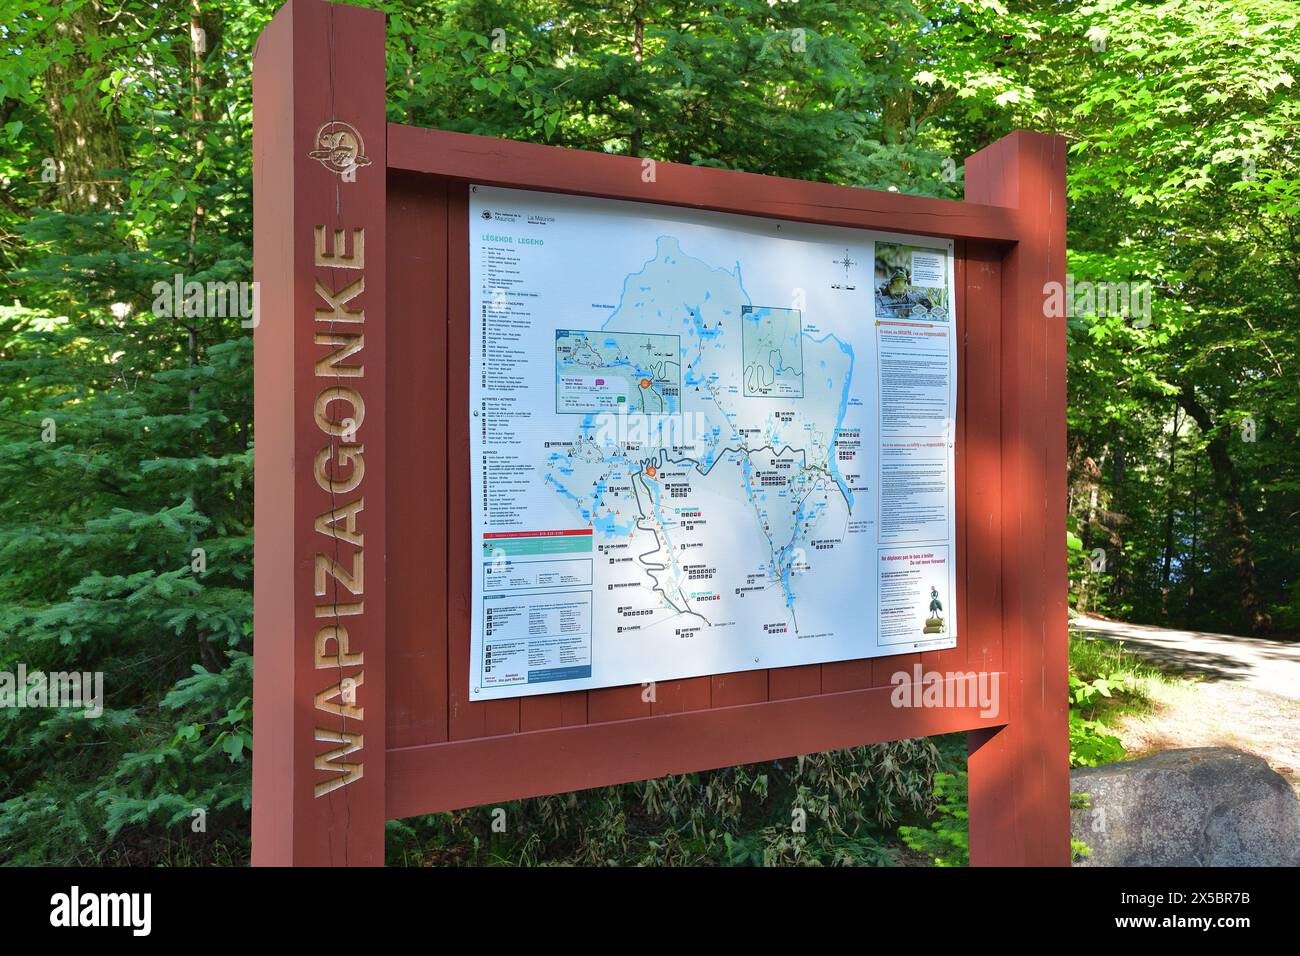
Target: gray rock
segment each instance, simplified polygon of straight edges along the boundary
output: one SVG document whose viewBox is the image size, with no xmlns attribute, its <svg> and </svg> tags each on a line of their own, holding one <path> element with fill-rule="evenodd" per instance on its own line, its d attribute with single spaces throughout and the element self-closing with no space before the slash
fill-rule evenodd
<svg viewBox="0 0 1300 956">
<path fill-rule="evenodd" d="M 1071 793 L 1088 795 L 1088 807 L 1071 810 L 1072 836 L 1090 846 L 1092 853 L 1075 865 L 1096 866 L 1300 866 L 1300 803 L 1289 784 L 1259 757 L 1232 748 L 1193 748 L 1167 751 L 1140 759 L 1071 771 Z"/>
</svg>

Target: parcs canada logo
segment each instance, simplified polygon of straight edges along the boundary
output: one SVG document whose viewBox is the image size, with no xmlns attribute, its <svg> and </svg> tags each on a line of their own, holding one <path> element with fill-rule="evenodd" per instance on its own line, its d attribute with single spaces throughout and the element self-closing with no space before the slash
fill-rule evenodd
<svg viewBox="0 0 1300 956">
<path fill-rule="evenodd" d="M 364 143 L 361 135 L 355 127 L 343 121 L 330 121 L 321 126 L 316 136 L 316 147 L 309 152 L 309 157 L 318 161 L 329 170 L 341 175 L 345 181 L 355 181 L 356 170 L 372 162 L 364 153 Z"/>
</svg>

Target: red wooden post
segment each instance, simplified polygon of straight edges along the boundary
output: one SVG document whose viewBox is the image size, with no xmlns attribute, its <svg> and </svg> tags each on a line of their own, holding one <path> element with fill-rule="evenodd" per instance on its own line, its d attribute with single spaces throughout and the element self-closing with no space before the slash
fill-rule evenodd
<svg viewBox="0 0 1300 956">
<path fill-rule="evenodd" d="M 255 279 L 260 283 L 260 313 L 255 335 L 256 486 L 253 863 L 263 865 L 383 864 L 385 760 L 385 213 L 386 194 L 385 23 L 381 13 L 309 0 L 289 0 L 260 37 L 254 64 L 254 157 Z"/>
<path fill-rule="evenodd" d="M 1017 211 L 1019 239 L 1002 263 L 1001 357 L 1002 617 L 1009 723 L 1000 729 L 980 729 L 969 734 L 970 861 L 977 865 L 1067 865 L 1070 861 L 1066 655 L 1065 466 L 1066 374 L 1065 319 L 1044 317 L 1044 283 L 1065 281 L 1065 143 L 1063 139 L 1018 130 L 969 158 L 966 165 L 966 200 L 1013 208 Z"/>
</svg>

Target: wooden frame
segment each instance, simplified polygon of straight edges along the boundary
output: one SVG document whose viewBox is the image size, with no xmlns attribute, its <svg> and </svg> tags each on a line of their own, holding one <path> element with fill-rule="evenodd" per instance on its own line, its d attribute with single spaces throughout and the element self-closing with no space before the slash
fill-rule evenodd
<svg viewBox="0 0 1300 956">
<path fill-rule="evenodd" d="M 1064 528 L 1065 321 L 1043 317 L 1043 283 L 1064 280 L 1064 141 L 1019 131 L 969 158 L 966 202 L 944 201 L 661 162 L 654 183 L 642 182 L 640 160 L 385 123 L 383 16 L 315 0 L 290 0 L 264 32 L 255 59 L 255 269 L 263 303 L 255 338 L 256 426 L 254 862 L 258 864 L 381 864 L 385 819 L 916 736 L 962 731 L 970 734 L 971 853 L 977 864 L 1069 863 Z M 468 186 L 470 182 L 666 204 L 956 239 L 959 382 L 957 456 L 958 646 L 950 650 L 660 682 L 652 705 L 637 686 L 468 703 L 470 575 L 468 388 Z M 915 664 L 940 672 L 988 671 L 1000 675 L 1002 706 L 996 717 L 981 716 L 977 707 L 899 709 L 890 703 L 890 676 Z"/>
</svg>

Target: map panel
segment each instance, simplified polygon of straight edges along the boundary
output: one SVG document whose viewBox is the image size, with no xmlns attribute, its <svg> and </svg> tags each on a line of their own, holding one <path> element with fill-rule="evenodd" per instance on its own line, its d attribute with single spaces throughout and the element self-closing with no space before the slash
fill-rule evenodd
<svg viewBox="0 0 1300 956">
<path fill-rule="evenodd" d="M 951 647 L 956 642 L 953 458 L 957 365 L 947 296 L 953 273 L 951 242 L 640 204 L 474 185 L 470 201 L 472 599 L 469 695 L 476 700 L 604 687 Z"/>
</svg>

